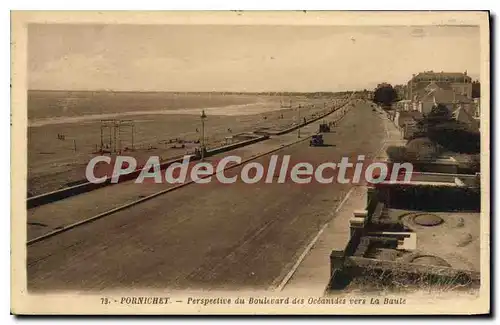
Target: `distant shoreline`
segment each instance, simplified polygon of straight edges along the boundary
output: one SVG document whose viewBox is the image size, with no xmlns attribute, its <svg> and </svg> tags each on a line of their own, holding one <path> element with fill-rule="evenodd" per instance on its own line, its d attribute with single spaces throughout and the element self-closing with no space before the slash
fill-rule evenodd
<svg viewBox="0 0 500 325">
<path fill-rule="evenodd" d="M 350 93 L 350 91 L 326 91 L 304 92 L 278 91 L 245 92 L 227 91 L 146 91 L 124 90 L 59 90 L 37 89 L 28 89 L 27 92 L 48 92 L 71 93 L 132 93 L 155 94 L 159 94 L 163 93 L 168 94 L 206 94 L 229 95 L 259 95 L 280 96 L 284 96 L 288 95 L 292 96 L 313 95 L 333 95 L 345 93 Z"/>
<path fill-rule="evenodd" d="M 31 90 L 28 94 L 28 127 L 40 127 L 48 125 L 55 125 L 85 123 L 107 119 L 158 115 L 199 115 L 203 109 L 207 115 L 216 116 L 236 116 L 255 115 L 290 109 L 315 98 L 339 97 L 331 94 L 315 93 L 302 95 L 297 92 L 293 95 L 283 94 L 270 94 L 247 93 L 243 94 L 214 92 L 208 93 L 146 92 L 121 92 L 91 91 Z"/>
<path fill-rule="evenodd" d="M 186 108 L 184 109 L 174 109 L 152 110 L 134 111 L 98 114 L 83 115 L 77 116 L 67 116 L 44 118 L 37 119 L 28 121 L 28 127 L 39 127 L 49 125 L 78 123 L 92 121 L 98 121 L 102 119 L 106 119 L 131 116 L 167 115 L 200 115 L 200 110 L 196 108 Z M 231 105 L 215 107 L 209 107 L 205 109 L 206 113 L 213 116 L 234 116 L 253 115 L 280 110 L 285 110 L 289 108 L 271 107 L 265 107 L 260 103 L 253 103 L 251 104 Z"/>
</svg>

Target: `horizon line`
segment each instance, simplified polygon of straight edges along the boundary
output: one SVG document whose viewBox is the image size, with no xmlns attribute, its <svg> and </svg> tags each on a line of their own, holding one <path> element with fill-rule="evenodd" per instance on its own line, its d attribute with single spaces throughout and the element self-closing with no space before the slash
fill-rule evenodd
<svg viewBox="0 0 500 325">
<path fill-rule="evenodd" d="M 250 94 L 265 93 L 301 93 L 305 94 L 320 93 L 336 93 L 343 92 L 362 91 L 366 90 L 370 91 L 371 88 L 365 88 L 361 89 L 335 90 L 337 91 L 329 90 L 303 91 L 279 90 L 281 91 L 271 90 L 249 91 L 242 91 L 214 90 L 211 91 L 207 90 L 198 90 L 188 91 L 166 90 L 133 90 L 93 89 L 95 90 L 87 89 L 27 89 L 27 91 L 34 91 L 57 92 L 129 92 L 152 93 L 246 93 Z"/>
</svg>

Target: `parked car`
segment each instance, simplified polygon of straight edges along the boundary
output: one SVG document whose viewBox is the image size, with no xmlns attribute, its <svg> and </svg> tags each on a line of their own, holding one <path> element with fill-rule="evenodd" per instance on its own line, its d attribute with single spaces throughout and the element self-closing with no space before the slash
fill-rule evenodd
<svg viewBox="0 0 500 325">
<path fill-rule="evenodd" d="M 322 146 L 324 144 L 323 135 L 321 134 L 315 134 L 317 135 L 313 135 L 310 141 L 310 146 Z"/>
</svg>

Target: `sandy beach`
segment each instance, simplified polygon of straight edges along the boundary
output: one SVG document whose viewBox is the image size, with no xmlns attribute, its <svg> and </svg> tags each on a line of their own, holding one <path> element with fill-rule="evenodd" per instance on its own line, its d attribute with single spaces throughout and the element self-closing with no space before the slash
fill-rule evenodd
<svg viewBox="0 0 500 325">
<path fill-rule="evenodd" d="M 182 155 L 193 150 L 199 144 L 191 143 L 200 139 L 201 122 L 199 117 L 202 110 L 206 112 L 205 137 L 208 148 L 227 143 L 227 138 L 245 132 L 251 132 L 259 128 L 283 129 L 296 123 L 299 117 L 308 119 L 329 109 L 326 105 L 333 105 L 337 100 L 325 97 L 309 98 L 301 96 L 289 97 L 257 95 L 223 95 L 152 93 L 99 94 L 91 93 L 66 94 L 71 100 L 65 99 L 65 94 L 60 92 L 38 92 L 30 98 L 28 110 L 28 191 L 30 195 L 35 195 L 72 185 L 83 178 L 86 164 L 99 151 L 101 143 L 101 120 L 107 119 L 129 120 L 134 122 L 133 143 L 131 130 L 124 130 L 120 138 L 120 148 L 127 149 L 125 154 L 134 156 L 139 159 L 152 155 L 158 155 L 165 159 Z M 112 141 L 109 129 L 104 129 L 103 140 L 105 145 Z M 173 148 L 175 139 L 187 142 L 184 147 Z M 52 107 L 55 112 L 49 116 L 47 107 Z M 292 100 L 292 108 L 288 107 Z"/>
</svg>

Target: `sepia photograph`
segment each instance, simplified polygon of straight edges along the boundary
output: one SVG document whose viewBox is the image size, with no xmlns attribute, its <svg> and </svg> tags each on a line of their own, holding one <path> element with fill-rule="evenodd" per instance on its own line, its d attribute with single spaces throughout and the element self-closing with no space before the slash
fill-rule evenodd
<svg viewBox="0 0 500 325">
<path fill-rule="evenodd" d="M 11 218 L 12 314 L 321 314 L 488 314 L 490 298 L 490 93 L 490 19 L 488 11 L 399 12 L 315 11 L 126 12 L 12 11 L 11 16 L 12 213 Z"/>
</svg>

